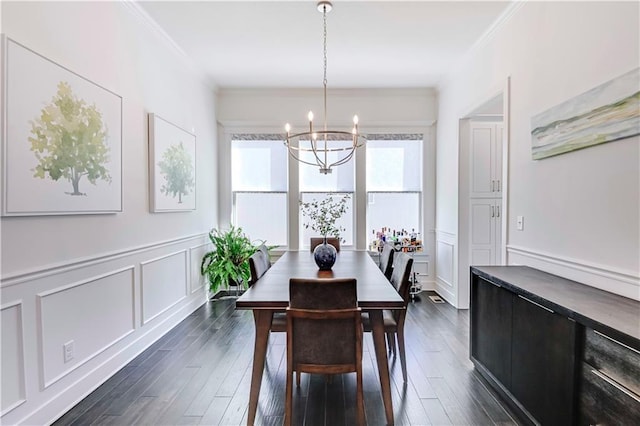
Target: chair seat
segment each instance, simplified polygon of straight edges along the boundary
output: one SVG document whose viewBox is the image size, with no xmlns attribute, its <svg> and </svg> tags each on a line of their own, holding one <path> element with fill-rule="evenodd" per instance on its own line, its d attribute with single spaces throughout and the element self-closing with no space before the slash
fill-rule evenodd
<svg viewBox="0 0 640 426">
<path fill-rule="evenodd" d="M 383 320 L 385 331 L 392 332 L 396 330 L 397 326 L 397 322 L 393 315 L 393 312 L 390 310 L 383 310 Z M 367 312 L 363 312 L 362 315 L 362 323 L 364 331 L 371 332 L 372 330 L 369 316 Z"/>
<path fill-rule="evenodd" d="M 287 319 L 286 312 L 274 312 L 271 325 L 271 332 L 287 332 Z"/>
</svg>

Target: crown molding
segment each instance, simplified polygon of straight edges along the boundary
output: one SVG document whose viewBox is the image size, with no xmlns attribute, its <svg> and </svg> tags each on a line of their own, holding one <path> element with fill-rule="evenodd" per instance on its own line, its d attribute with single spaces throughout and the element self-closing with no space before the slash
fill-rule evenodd
<svg viewBox="0 0 640 426">
<path fill-rule="evenodd" d="M 214 91 L 218 90 L 217 84 L 209 78 L 205 72 L 172 38 L 140 5 L 138 1 L 134 0 L 122 0 L 120 3 L 143 25 L 160 41 L 166 46 L 168 50 L 172 53 L 192 72 L 207 86 Z"/>
<path fill-rule="evenodd" d="M 440 79 L 436 85 L 436 90 L 439 92 L 442 87 L 447 85 L 452 79 L 463 63 L 467 61 L 470 57 L 494 38 L 496 33 L 504 26 L 521 7 L 523 7 L 527 0 L 516 0 L 511 2 L 507 7 L 500 15 L 459 59 L 455 61 L 446 74 Z"/>
</svg>

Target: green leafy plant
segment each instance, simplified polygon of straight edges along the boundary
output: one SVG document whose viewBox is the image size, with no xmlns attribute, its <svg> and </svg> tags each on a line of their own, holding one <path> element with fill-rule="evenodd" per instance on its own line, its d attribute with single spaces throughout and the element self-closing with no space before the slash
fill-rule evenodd
<svg viewBox="0 0 640 426">
<path fill-rule="evenodd" d="M 209 236 L 210 240 L 214 247 L 212 251 L 206 253 L 203 258 L 201 264 L 201 274 L 208 279 L 210 286 L 210 290 L 213 294 L 221 287 L 228 287 L 230 285 L 241 285 L 245 288 L 250 277 L 250 271 L 248 259 L 257 249 L 239 227 L 231 226 L 229 230 L 224 231 L 217 229 L 210 230 Z"/>
<path fill-rule="evenodd" d="M 194 174 L 194 170 L 191 157 L 185 148 L 182 142 L 178 144 L 170 147 L 163 153 L 162 159 L 158 164 L 160 172 L 164 177 L 166 182 L 162 185 L 161 190 L 162 193 L 173 198 L 178 197 L 178 203 L 182 203 L 182 196 L 189 194 L 195 185 Z"/>
<path fill-rule="evenodd" d="M 343 196 L 335 198 L 332 194 L 320 201 L 314 199 L 309 202 L 299 201 L 301 213 L 310 220 L 302 225 L 307 229 L 311 229 L 324 237 L 334 237 L 340 239 L 342 243 L 346 241 L 340 237 L 341 232 L 345 231 L 345 228 L 336 225 L 336 221 L 346 213 L 347 206 L 347 202 L 350 198 L 350 194 L 344 194 Z"/>
<path fill-rule="evenodd" d="M 73 192 L 67 193 L 74 196 L 87 195 L 79 190 L 80 179 L 84 176 L 94 185 L 98 179 L 111 182 L 109 172 L 105 165 L 109 160 L 108 132 L 104 124 L 102 115 L 95 105 L 89 105 L 74 94 L 70 85 L 65 82 L 59 82 L 57 93 L 47 105 L 42 109 L 39 117 L 31 122 L 31 135 L 28 139 L 38 162 L 34 170 L 34 177 L 43 179 L 47 176 L 54 181 L 64 178 L 72 183 Z"/>
</svg>

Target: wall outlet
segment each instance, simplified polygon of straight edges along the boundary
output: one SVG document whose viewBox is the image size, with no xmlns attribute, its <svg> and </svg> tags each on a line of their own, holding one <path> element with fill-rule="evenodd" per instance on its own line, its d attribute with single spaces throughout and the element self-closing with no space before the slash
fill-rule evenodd
<svg viewBox="0 0 640 426">
<path fill-rule="evenodd" d="M 524 227 L 524 217 L 522 216 L 517 216 L 517 220 L 516 224 L 517 226 L 517 230 L 518 230 L 522 231 Z"/>
<path fill-rule="evenodd" d="M 63 352 L 64 362 L 66 363 L 71 361 L 74 357 L 75 356 L 74 351 L 74 341 L 72 340 L 63 345 Z"/>
</svg>

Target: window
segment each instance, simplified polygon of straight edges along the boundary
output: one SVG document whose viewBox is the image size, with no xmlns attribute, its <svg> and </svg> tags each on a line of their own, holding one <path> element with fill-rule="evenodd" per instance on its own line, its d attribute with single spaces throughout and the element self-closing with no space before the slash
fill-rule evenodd
<svg viewBox="0 0 640 426">
<path fill-rule="evenodd" d="M 397 231 L 404 230 L 408 233 L 419 233 L 421 228 L 422 204 L 422 141 L 417 139 L 401 139 L 399 140 L 368 140 L 366 150 L 367 223 L 367 243 L 370 244 L 376 237 L 376 233 L 384 228 Z"/>
<path fill-rule="evenodd" d="M 347 212 L 340 220 L 338 225 L 344 228 L 342 246 L 347 249 L 355 248 L 361 240 L 368 247 L 376 233 L 383 228 L 417 234 L 418 239 L 423 240 L 424 201 L 423 176 L 423 134 L 386 134 L 368 135 L 368 141 L 358 157 L 332 169 L 332 173 L 325 175 L 320 173 L 317 166 L 304 164 L 291 158 L 282 139 L 282 134 L 232 134 L 230 145 L 231 163 L 230 172 L 232 197 L 231 206 L 225 205 L 231 213 L 231 222 L 242 229 L 254 241 L 265 240 L 267 244 L 285 247 L 296 246 L 302 250 L 308 249 L 311 237 L 319 236 L 316 232 L 305 228 L 304 224 L 310 222 L 301 213 L 295 200 L 308 202 L 314 199 L 320 201 L 331 195 L 338 197 L 349 193 Z M 300 152 L 302 159 L 313 163 L 313 154 L 309 152 Z M 294 214 L 299 214 L 297 228 L 291 227 L 289 218 Z M 295 181 L 290 181 L 288 171 L 297 169 L 298 175 Z M 327 154 L 336 160 L 344 151 Z M 365 229 L 365 235 L 357 235 L 357 229 Z M 350 147 L 351 140 L 338 142 Z"/>
<path fill-rule="evenodd" d="M 288 228 L 287 201 L 288 180 L 287 171 L 287 151 L 282 140 L 243 140 L 234 138 L 231 144 L 233 212 L 233 224 L 239 227 L 253 240 L 264 240 L 270 245 L 287 245 Z"/>
<path fill-rule="evenodd" d="M 347 213 L 341 217 L 337 224 L 345 229 L 342 235 L 344 246 L 354 246 L 354 224 L 353 211 L 355 179 L 353 160 L 332 169 L 332 173 L 326 175 L 319 173 L 318 167 L 299 163 L 299 178 L 300 200 L 307 202 L 315 199 L 319 201 L 331 195 L 340 196 L 347 194 L 351 195 L 350 199 L 347 204 Z M 304 224 L 309 221 L 300 214 L 300 247 L 309 247 L 311 237 L 318 235 L 310 229 L 305 229 Z M 301 159 L 306 161 L 313 162 L 313 154 L 309 152 L 301 152 Z M 328 153 L 329 162 L 336 161 L 343 152 Z M 345 148 L 351 145 L 352 141 L 348 140 L 338 143 L 334 142 L 335 146 L 343 144 Z"/>
</svg>

